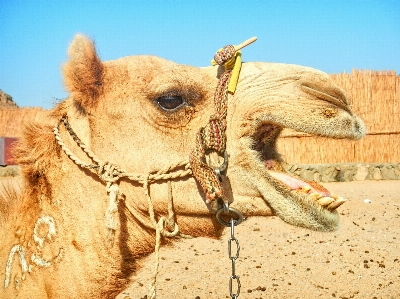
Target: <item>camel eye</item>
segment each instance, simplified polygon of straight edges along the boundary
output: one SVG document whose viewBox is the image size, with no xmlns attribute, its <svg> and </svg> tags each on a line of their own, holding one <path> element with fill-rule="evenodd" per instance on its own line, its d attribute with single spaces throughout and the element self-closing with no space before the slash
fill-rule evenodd
<svg viewBox="0 0 400 299">
<path fill-rule="evenodd" d="M 163 109 L 168 111 L 173 110 L 183 105 L 184 101 L 182 97 L 180 96 L 163 96 L 156 99 L 158 105 Z"/>
</svg>

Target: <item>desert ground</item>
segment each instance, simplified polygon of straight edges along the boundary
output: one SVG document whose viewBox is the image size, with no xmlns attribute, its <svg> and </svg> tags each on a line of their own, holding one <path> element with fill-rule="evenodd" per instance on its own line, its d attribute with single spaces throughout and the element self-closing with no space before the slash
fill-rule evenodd
<svg viewBox="0 0 400 299">
<path fill-rule="evenodd" d="M 329 298 L 354 298 L 367 299 L 380 298 L 395 299 L 400 298 L 400 181 L 359 181 L 353 182 L 323 184 L 333 193 L 346 197 L 348 201 L 338 209 L 341 216 L 341 226 L 338 231 L 331 233 L 316 232 L 288 225 L 277 217 L 260 218 L 256 217 L 247 219 L 241 224 L 235 227 L 235 235 L 240 245 L 239 257 L 236 262 L 236 274 L 240 276 L 241 287 L 239 299 L 276 298 L 282 299 Z M 161 258 L 157 282 L 157 298 L 185 298 L 190 299 L 229 298 L 229 279 L 232 270 L 227 247 L 231 229 L 227 229 L 220 240 L 200 238 L 178 240 L 171 246 L 161 248 L 160 253 Z M 120 299 L 141 299 L 146 297 L 150 280 L 154 272 L 155 258 L 153 253 L 144 259 L 138 272 L 133 276 L 131 285 L 116 298 Z M 233 286 L 235 293 L 235 280 Z"/>
</svg>

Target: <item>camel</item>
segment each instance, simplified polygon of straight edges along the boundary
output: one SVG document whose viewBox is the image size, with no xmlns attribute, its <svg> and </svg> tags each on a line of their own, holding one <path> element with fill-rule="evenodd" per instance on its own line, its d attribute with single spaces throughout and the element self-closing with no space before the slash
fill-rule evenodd
<svg viewBox="0 0 400 299">
<path fill-rule="evenodd" d="M 332 194 L 317 183 L 303 181 L 286 173 L 283 160 L 275 146 L 283 127 L 311 134 L 336 138 L 361 139 L 365 134 L 365 125 L 350 109 L 345 92 L 336 86 L 325 73 L 311 68 L 295 65 L 258 62 L 242 63 L 235 92 L 225 92 L 226 106 L 221 118 L 222 127 L 215 127 L 216 108 L 213 98 L 225 68 L 219 65 L 200 68 L 179 64 L 154 56 L 130 56 L 111 61 L 101 61 L 92 40 L 78 33 L 69 47 L 69 59 L 62 68 L 68 96 L 50 111 L 46 119 L 29 125 L 14 152 L 23 174 L 24 184 L 21 192 L 10 190 L 1 198 L 0 219 L 2 240 L 0 246 L 0 276 L 4 281 L 1 298 L 113 298 L 125 288 L 140 259 L 153 252 L 157 246 L 171 242 L 170 237 L 200 236 L 218 238 L 226 225 L 215 217 L 217 213 L 250 216 L 278 216 L 287 223 L 321 231 L 335 231 L 339 225 L 338 207 L 345 202 L 344 198 Z M 214 187 L 210 193 L 200 174 L 194 177 L 194 166 L 211 165 L 215 176 L 224 193 L 219 198 Z M 196 149 L 199 132 L 219 137 L 220 133 L 225 135 L 224 151 Z M 210 126 L 215 131 L 205 132 Z M 196 160 L 198 153 L 205 155 Z"/>
</svg>

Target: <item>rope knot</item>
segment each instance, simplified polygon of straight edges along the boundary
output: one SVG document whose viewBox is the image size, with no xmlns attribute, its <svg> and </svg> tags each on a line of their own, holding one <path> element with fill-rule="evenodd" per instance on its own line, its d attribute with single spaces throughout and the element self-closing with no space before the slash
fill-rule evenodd
<svg viewBox="0 0 400 299">
<path fill-rule="evenodd" d="M 120 173 L 117 166 L 108 162 L 104 162 L 106 163 L 99 163 L 98 167 L 97 174 L 102 181 L 109 183 L 113 183 L 119 180 L 120 178 Z"/>
<path fill-rule="evenodd" d="M 158 229 L 160 230 L 160 234 L 165 237 L 174 237 L 178 235 L 179 233 L 179 227 L 177 223 L 173 220 L 172 219 L 168 219 L 165 217 L 161 217 L 158 222 L 157 225 Z"/>
<path fill-rule="evenodd" d="M 220 49 L 215 53 L 214 58 L 214 62 L 219 65 L 223 65 L 231 59 L 233 58 L 236 52 L 236 51 L 235 47 L 231 45 L 228 45 Z"/>
</svg>

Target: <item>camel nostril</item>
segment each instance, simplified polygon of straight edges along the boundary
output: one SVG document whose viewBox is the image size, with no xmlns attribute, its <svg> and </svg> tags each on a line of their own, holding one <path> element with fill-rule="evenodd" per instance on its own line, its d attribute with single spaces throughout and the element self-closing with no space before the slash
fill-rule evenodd
<svg viewBox="0 0 400 299">
<path fill-rule="evenodd" d="M 355 120 L 354 125 L 355 139 L 359 139 L 363 138 L 366 134 L 366 129 L 364 124 L 360 119 L 356 119 L 356 122 Z"/>
<path fill-rule="evenodd" d="M 354 126 L 354 130 L 357 132 L 360 132 L 360 127 L 358 123 L 359 122 L 355 122 Z"/>
</svg>

